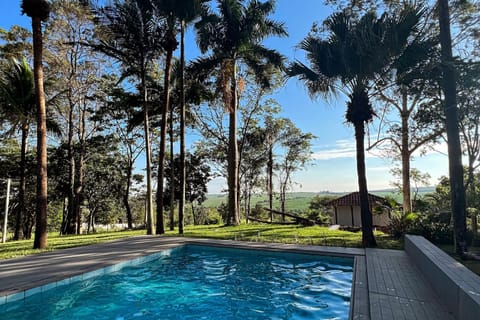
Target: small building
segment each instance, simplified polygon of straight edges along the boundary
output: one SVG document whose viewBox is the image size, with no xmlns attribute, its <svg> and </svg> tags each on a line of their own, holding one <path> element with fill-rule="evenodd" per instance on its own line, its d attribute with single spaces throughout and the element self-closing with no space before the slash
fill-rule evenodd
<svg viewBox="0 0 480 320">
<path fill-rule="evenodd" d="M 326 204 L 333 207 L 332 224 L 355 227 L 361 227 L 361 222 L 360 199 L 359 192 L 354 192 L 327 202 Z M 372 194 L 368 194 L 370 208 L 372 212 L 373 221 L 373 225 L 383 227 L 389 224 L 391 216 L 391 209 L 386 199 Z"/>
</svg>

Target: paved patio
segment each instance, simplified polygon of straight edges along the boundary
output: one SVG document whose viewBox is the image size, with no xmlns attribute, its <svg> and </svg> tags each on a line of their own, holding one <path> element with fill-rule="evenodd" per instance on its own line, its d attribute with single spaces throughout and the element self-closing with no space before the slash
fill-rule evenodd
<svg viewBox="0 0 480 320">
<path fill-rule="evenodd" d="M 80 277 L 84 274 L 128 260 L 139 258 L 170 248 L 189 243 L 268 250 L 355 257 L 354 292 L 351 304 L 351 319 L 454 319 L 442 304 L 429 284 L 404 251 L 385 250 L 293 245 L 289 244 L 271 244 L 222 240 L 160 237 L 152 236 L 139 236 L 90 246 L 73 248 L 14 259 L 0 261 L 0 306 L 8 301 L 22 299 L 43 289 L 48 289 L 73 277 Z"/>
</svg>

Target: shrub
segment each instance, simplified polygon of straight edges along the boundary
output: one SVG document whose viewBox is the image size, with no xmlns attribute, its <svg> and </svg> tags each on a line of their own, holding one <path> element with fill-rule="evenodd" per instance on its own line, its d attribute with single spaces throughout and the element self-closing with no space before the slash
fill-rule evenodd
<svg viewBox="0 0 480 320">
<path fill-rule="evenodd" d="M 408 232 L 418 219 L 418 215 L 414 213 L 410 213 L 406 215 L 402 215 L 402 213 L 398 212 L 393 212 L 392 215 L 391 220 L 389 224 L 386 229 L 388 233 L 392 235 L 394 238 L 398 239 Z"/>
</svg>

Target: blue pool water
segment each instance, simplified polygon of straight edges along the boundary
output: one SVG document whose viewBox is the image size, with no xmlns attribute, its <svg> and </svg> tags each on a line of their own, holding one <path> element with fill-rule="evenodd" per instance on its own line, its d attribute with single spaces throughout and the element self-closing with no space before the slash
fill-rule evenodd
<svg viewBox="0 0 480 320">
<path fill-rule="evenodd" d="M 151 262 L 126 267 L 121 270 L 33 295 L 22 301 L 8 303 L 0 307 L 0 319 L 30 320 L 41 319 L 55 320 L 62 319 L 109 319 L 116 320 L 139 319 L 206 319 L 210 320 L 245 319 L 348 319 L 353 267 L 353 259 L 235 249 L 228 249 L 189 245 L 172 250 L 171 254 L 162 256 Z"/>
</svg>

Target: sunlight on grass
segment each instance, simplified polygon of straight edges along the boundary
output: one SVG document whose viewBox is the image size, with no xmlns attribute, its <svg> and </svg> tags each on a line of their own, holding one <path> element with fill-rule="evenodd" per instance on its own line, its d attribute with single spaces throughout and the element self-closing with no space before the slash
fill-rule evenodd
<svg viewBox="0 0 480 320">
<path fill-rule="evenodd" d="M 356 233 L 337 230 L 329 230 L 328 228 L 319 226 L 307 227 L 292 225 L 283 226 L 260 224 L 244 224 L 239 226 L 208 225 L 204 226 L 187 226 L 184 233 L 185 237 L 224 239 L 243 241 L 274 242 L 279 243 L 294 243 L 310 245 L 338 246 L 343 247 L 361 247 L 361 232 Z M 33 250 L 33 240 L 11 241 L 0 245 L 0 259 L 8 259 L 48 251 L 95 244 L 123 238 L 141 235 L 145 235 L 145 230 L 136 230 L 134 231 L 123 231 L 99 233 L 84 235 L 60 236 L 56 233 L 50 233 L 48 239 L 48 248 L 44 250 Z M 376 232 L 377 241 L 380 248 L 397 249 L 403 248 L 403 243 L 381 232 Z M 178 230 L 167 232 L 166 236 L 178 236 Z"/>
<path fill-rule="evenodd" d="M 48 233 L 48 248 L 44 250 L 37 250 L 32 249 L 33 245 L 33 239 L 29 240 L 11 241 L 4 244 L 0 244 L 0 259 L 7 259 L 49 251 L 74 247 L 89 245 L 139 235 L 145 234 L 145 230 L 137 230 L 133 231 L 124 231 L 110 232 L 91 234 L 80 235 L 60 236 L 56 233 Z"/>
<path fill-rule="evenodd" d="M 189 237 L 194 237 L 248 241 L 288 243 L 295 243 L 311 245 L 337 246 L 344 247 L 361 247 L 361 233 L 336 230 L 330 230 L 326 227 L 315 226 L 311 227 L 306 227 L 294 225 L 286 225 L 281 226 L 277 225 L 255 224 L 245 224 L 238 226 L 231 226 L 227 227 L 222 225 L 192 226 L 185 228 L 184 236 Z M 376 232 L 375 235 L 380 248 L 393 249 L 402 249 L 404 244 L 381 232 Z M 176 236 L 175 232 L 168 231 L 167 235 Z"/>
</svg>

